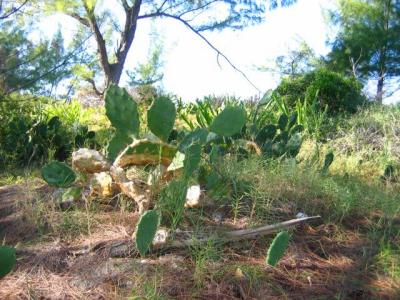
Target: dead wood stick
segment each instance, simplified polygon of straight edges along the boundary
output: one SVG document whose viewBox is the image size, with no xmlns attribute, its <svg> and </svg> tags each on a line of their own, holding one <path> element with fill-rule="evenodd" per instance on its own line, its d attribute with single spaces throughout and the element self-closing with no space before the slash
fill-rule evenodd
<svg viewBox="0 0 400 300">
<path fill-rule="evenodd" d="M 320 216 L 307 217 L 294 219 L 269 225 L 265 225 L 249 229 L 229 231 L 221 231 L 212 236 L 205 236 L 193 238 L 194 234 L 186 233 L 186 236 L 192 236 L 188 238 L 181 239 L 177 238 L 168 240 L 164 243 L 160 243 L 153 247 L 152 246 L 151 252 L 156 253 L 162 253 L 169 250 L 189 247 L 197 244 L 201 244 L 213 239 L 219 242 L 226 243 L 247 239 L 252 239 L 274 233 L 282 229 L 287 228 L 304 223 L 308 221 L 321 218 Z M 99 252 L 106 251 L 106 254 L 110 257 L 123 257 L 138 256 L 138 252 L 136 248 L 134 239 L 124 239 L 122 240 L 102 241 L 90 247 L 86 246 L 81 248 L 77 247 L 71 247 L 69 252 L 73 255 L 84 255 L 93 252 Z M 24 249 L 17 249 L 17 254 L 23 255 L 32 254 L 32 250 Z"/>
<path fill-rule="evenodd" d="M 219 242 L 226 243 L 233 242 L 238 240 L 251 239 L 270 234 L 278 231 L 282 229 L 290 227 L 307 222 L 308 221 L 321 218 L 320 216 L 312 216 L 310 217 L 306 217 L 294 219 L 269 225 L 265 225 L 258 227 L 249 229 L 224 232 L 217 232 L 215 236 L 207 236 L 184 239 L 174 238 L 164 243 L 160 243 L 153 247 L 152 247 L 151 251 L 161 253 L 172 249 L 176 249 L 188 247 L 198 244 L 206 243 L 208 241 L 212 238 Z M 138 254 L 134 246 L 134 241 L 124 242 L 120 242 L 113 245 L 109 248 L 109 254 L 113 257 L 117 256 L 117 257 L 135 254 Z"/>
</svg>

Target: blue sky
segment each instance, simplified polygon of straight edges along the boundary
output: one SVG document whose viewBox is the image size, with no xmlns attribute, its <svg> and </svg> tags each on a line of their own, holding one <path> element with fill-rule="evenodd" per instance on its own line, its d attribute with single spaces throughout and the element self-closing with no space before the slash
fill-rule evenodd
<svg viewBox="0 0 400 300">
<path fill-rule="evenodd" d="M 279 77 L 269 72 L 258 71 L 257 67 L 270 63 L 277 57 L 297 48 L 300 42 L 304 41 L 314 50 L 317 55 L 325 55 L 330 50 L 326 43 L 328 37 L 334 34 L 333 29 L 328 27 L 324 14 L 328 8 L 332 8 L 335 2 L 331 0 L 299 0 L 296 4 L 287 8 L 281 8 L 267 13 L 265 22 L 256 26 L 248 27 L 240 31 L 225 30 L 218 32 L 207 33 L 206 37 L 240 69 L 246 74 L 262 93 L 276 86 L 279 81 Z M 126 63 L 126 69 L 132 69 L 141 61 L 145 60 L 148 54 L 151 28 L 155 26 L 158 33 L 164 41 L 163 61 L 165 61 L 164 78 L 161 84 L 164 90 L 179 96 L 185 101 L 191 101 L 209 95 L 234 95 L 244 99 L 261 94 L 251 84 L 222 59 L 217 63 L 216 53 L 198 37 L 188 30 L 181 24 L 173 20 L 158 20 L 154 22 L 146 19 L 139 22 L 135 38 Z M 54 24 L 61 24 L 67 43 L 76 28 L 75 20 L 65 16 L 56 15 L 48 18 L 42 22 L 41 29 L 50 36 L 57 28 Z M 119 14 L 118 6 L 112 5 L 110 0 L 110 9 Z M 126 78 L 122 77 L 122 85 Z"/>
</svg>

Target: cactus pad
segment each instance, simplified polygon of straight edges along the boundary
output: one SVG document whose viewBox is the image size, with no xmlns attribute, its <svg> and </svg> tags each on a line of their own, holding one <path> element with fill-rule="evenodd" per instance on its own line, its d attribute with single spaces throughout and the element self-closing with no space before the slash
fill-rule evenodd
<svg viewBox="0 0 400 300">
<path fill-rule="evenodd" d="M 176 116 L 176 111 L 174 103 L 170 99 L 169 97 L 159 97 L 154 100 L 152 105 L 149 109 L 147 113 L 147 117 L 148 127 L 152 133 L 165 142 L 168 141 L 168 137 L 169 137 L 174 125 Z"/>
<path fill-rule="evenodd" d="M 129 135 L 138 135 L 140 121 L 136 102 L 132 98 L 125 89 L 119 87 L 115 85 L 111 85 L 107 90 L 105 98 L 105 102 L 106 114 L 111 123 L 114 128 L 128 136 Z"/>
<path fill-rule="evenodd" d="M 76 179 L 76 175 L 74 171 L 68 166 L 64 163 L 57 161 L 53 161 L 43 167 L 41 171 L 41 174 L 43 178 L 49 185 L 53 185 L 59 187 L 68 187 L 73 184 Z"/>
<path fill-rule="evenodd" d="M 227 107 L 220 113 L 215 117 L 210 127 L 210 131 L 211 131 L 219 135 L 228 137 L 238 133 L 241 131 L 246 122 L 246 112 L 243 107 L 230 106 L 232 107 Z"/>
<path fill-rule="evenodd" d="M 282 231 L 274 238 L 268 250 L 266 261 L 266 263 L 272 266 L 275 266 L 284 255 L 285 252 L 288 246 L 289 241 L 290 237 L 289 233 L 285 231 Z"/>
<path fill-rule="evenodd" d="M 201 145 L 204 145 L 207 141 L 208 134 L 209 134 L 207 130 L 203 128 L 198 128 L 186 135 L 182 141 L 179 146 L 179 151 L 183 153 L 185 153 L 186 149 L 191 145 L 197 143 Z"/>
<path fill-rule="evenodd" d="M 157 211 L 153 210 L 149 210 L 142 215 L 139 221 L 136 234 L 136 244 L 137 248 L 142 256 L 143 256 L 147 253 L 154 238 L 156 233 L 159 222 L 159 217 Z"/>
<path fill-rule="evenodd" d="M 15 249 L 10 247 L 4 246 L 0 246 L 0 278 L 2 278 L 10 272 L 11 272 L 16 263 L 16 258 Z"/>
<path fill-rule="evenodd" d="M 119 154 L 130 144 L 133 142 L 132 138 L 118 131 L 114 134 L 113 138 L 110 141 L 108 145 L 107 152 L 107 159 L 110 161 L 114 161 Z"/>
<path fill-rule="evenodd" d="M 146 139 L 141 140 L 136 140 L 130 145 L 116 158 L 115 165 L 123 168 L 129 165 L 156 165 L 161 164 L 167 167 L 171 164 L 177 151 L 177 148 L 160 142 L 153 142 Z"/>
<path fill-rule="evenodd" d="M 198 167 L 200 162 L 201 156 L 201 145 L 197 144 L 193 144 L 189 147 L 188 147 L 185 153 L 184 166 L 184 174 L 185 178 L 189 178 Z"/>
</svg>

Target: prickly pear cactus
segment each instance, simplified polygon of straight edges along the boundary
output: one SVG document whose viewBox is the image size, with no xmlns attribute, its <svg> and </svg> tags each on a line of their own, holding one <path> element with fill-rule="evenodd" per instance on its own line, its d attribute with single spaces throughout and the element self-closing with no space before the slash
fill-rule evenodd
<svg viewBox="0 0 400 300">
<path fill-rule="evenodd" d="M 295 112 L 291 114 L 288 121 L 288 128 L 289 130 L 296 124 L 298 116 L 297 112 Z"/>
<path fill-rule="evenodd" d="M 229 106 L 231 107 L 226 107 L 223 111 L 216 116 L 210 126 L 210 131 L 222 136 L 229 137 L 240 132 L 245 124 L 246 122 L 246 112 L 243 107 Z"/>
<path fill-rule="evenodd" d="M 139 131 L 139 126 L 140 124 L 138 111 L 136 102 L 132 98 L 125 89 L 119 87 L 115 85 L 111 85 L 107 90 L 105 98 L 105 102 L 106 114 L 112 125 L 115 128 L 120 132 L 127 136 L 132 135 L 138 135 Z"/>
<path fill-rule="evenodd" d="M 333 162 L 334 158 L 334 155 L 332 151 L 330 151 L 330 152 L 326 154 L 323 167 L 322 168 L 321 172 L 323 173 L 327 173 L 329 168 Z"/>
<path fill-rule="evenodd" d="M 70 186 L 74 183 L 76 179 L 76 175 L 74 171 L 68 166 L 64 163 L 57 161 L 53 161 L 43 167 L 41 171 L 42 178 L 50 185 L 52 185 L 65 188 Z"/>
<path fill-rule="evenodd" d="M 284 255 L 285 252 L 288 246 L 289 241 L 290 237 L 289 233 L 285 231 L 279 232 L 272 242 L 268 250 L 266 261 L 268 265 L 275 266 Z"/>
<path fill-rule="evenodd" d="M 133 139 L 125 134 L 118 131 L 114 134 L 114 135 L 112 139 L 110 141 L 108 145 L 107 152 L 107 159 L 110 161 L 114 161 L 119 154 L 130 144 L 132 143 Z"/>
<path fill-rule="evenodd" d="M 255 140 L 257 144 L 261 145 L 265 143 L 266 141 L 271 140 L 275 137 L 277 130 L 277 126 L 276 126 L 272 124 L 267 124 L 269 125 L 264 126 L 258 133 Z"/>
<path fill-rule="evenodd" d="M 153 102 L 147 113 L 147 117 L 148 127 L 154 135 L 155 135 L 163 141 L 167 142 L 173 128 L 175 122 L 176 114 L 176 110 L 174 104 L 169 97 L 157 97 Z"/>
<path fill-rule="evenodd" d="M 123 168 L 129 165 L 154 165 L 161 164 L 167 167 L 171 164 L 178 149 L 170 145 L 159 142 L 153 142 L 146 139 L 141 140 L 136 140 L 123 151 L 116 159 L 114 164 L 119 167 Z"/>
<path fill-rule="evenodd" d="M 156 233 L 159 222 L 159 217 L 157 211 L 153 210 L 149 210 L 143 214 L 140 219 L 138 225 L 136 235 L 136 244 L 137 248 L 142 256 L 143 256 L 147 253 L 154 238 Z"/>
<path fill-rule="evenodd" d="M 279 129 L 283 131 L 284 130 L 285 130 L 289 120 L 286 114 L 282 114 L 279 119 L 278 121 L 278 125 Z"/>
<path fill-rule="evenodd" d="M 185 153 L 184 166 L 184 176 L 185 178 L 189 178 L 194 172 L 198 167 L 200 162 L 201 156 L 201 145 L 197 144 L 193 144 L 189 147 L 188 147 Z"/>
<path fill-rule="evenodd" d="M 286 152 L 287 152 L 289 156 L 294 157 L 299 153 L 302 143 L 302 138 L 300 134 L 298 133 L 295 134 L 290 136 L 286 146 Z"/>
<path fill-rule="evenodd" d="M 185 153 L 186 149 L 193 144 L 197 143 L 198 144 L 203 145 L 207 142 L 207 138 L 209 133 L 206 129 L 202 128 L 197 128 L 185 136 L 179 146 L 179 151 L 183 153 Z"/>
<path fill-rule="evenodd" d="M 4 246 L 0 246 L 0 278 L 2 278 L 12 271 L 12 270 L 16 263 L 16 258 L 15 249 L 10 247 Z"/>
</svg>

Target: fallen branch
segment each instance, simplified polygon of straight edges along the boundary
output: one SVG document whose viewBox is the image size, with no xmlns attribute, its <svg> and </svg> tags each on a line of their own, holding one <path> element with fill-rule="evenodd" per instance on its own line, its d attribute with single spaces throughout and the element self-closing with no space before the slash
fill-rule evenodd
<svg viewBox="0 0 400 300">
<path fill-rule="evenodd" d="M 285 228 L 291 227 L 312 220 L 321 218 L 319 216 L 314 216 L 310 217 L 307 217 L 290 220 L 270 225 L 266 225 L 250 229 L 242 230 L 226 231 L 217 232 L 212 236 L 194 237 L 194 233 L 184 232 L 185 238 L 179 238 L 176 233 L 173 238 L 166 236 L 164 242 L 159 242 L 154 246 L 152 247 L 151 252 L 161 253 L 173 249 L 177 249 L 184 248 L 208 242 L 210 239 L 214 239 L 219 242 L 224 243 L 233 242 L 239 240 L 252 239 L 274 233 Z M 104 244 L 100 247 L 93 246 L 96 251 L 103 250 L 107 251 L 110 257 L 118 257 L 137 256 L 138 252 L 135 246 L 134 240 L 129 239 L 129 240 L 120 241 L 107 245 Z"/>
<path fill-rule="evenodd" d="M 179 238 L 180 232 L 170 236 L 166 234 L 163 241 L 158 241 L 155 246 L 152 247 L 151 252 L 154 253 L 162 253 L 174 249 L 179 249 L 205 243 L 212 239 L 213 239 L 221 243 L 227 243 L 239 240 L 252 239 L 271 234 L 283 229 L 291 227 L 308 222 L 309 221 L 321 218 L 320 216 L 312 216 L 310 217 L 298 218 L 270 225 L 265 225 L 251 229 L 228 231 L 218 231 L 213 235 L 209 235 L 195 238 L 193 232 L 184 232 L 184 238 Z M 91 246 L 80 247 L 73 247 L 66 249 L 70 255 L 77 256 L 84 255 L 95 252 L 100 253 L 107 257 L 133 257 L 140 256 L 136 248 L 134 239 L 129 238 L 129 239 L 106 241 L 100 242 Z M 35 255 L 35 251 L 24 249 L 17 249 L 17 255 Z"/>
</svg>

